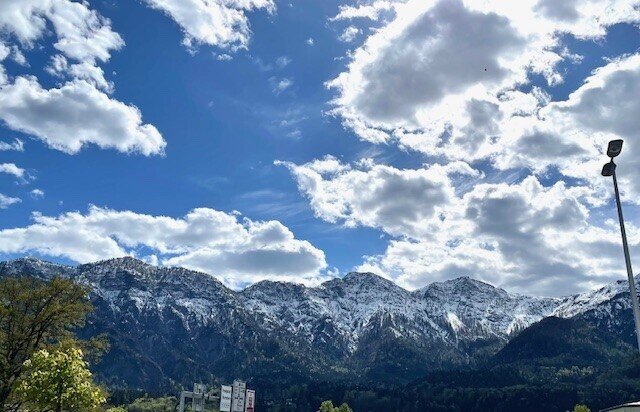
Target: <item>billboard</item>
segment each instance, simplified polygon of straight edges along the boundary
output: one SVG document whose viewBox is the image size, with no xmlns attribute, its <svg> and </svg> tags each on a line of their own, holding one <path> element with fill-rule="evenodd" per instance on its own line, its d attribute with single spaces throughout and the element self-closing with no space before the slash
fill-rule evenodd
<svg viewBox="0 0 640 412">
<path fill-rule="evenodd" d="M 220 411 L 223 412 L 230 412 L 231 410 L 232 396 L 232 386 L 223 385 L 221 386 L 220 399 Z"/>
<path fill-rule="evenodd" d="M 246 382 L 238 380 L 234 380 L 233 384 L 232 403 L 231 412 L 245 412 L 245 400 Z"/>
<path fill-rule="evenodd" d="M 255 390 L 246 389 L 246 393 L 245 412 L 254 412 L 255 408 Z"/>
</svg>

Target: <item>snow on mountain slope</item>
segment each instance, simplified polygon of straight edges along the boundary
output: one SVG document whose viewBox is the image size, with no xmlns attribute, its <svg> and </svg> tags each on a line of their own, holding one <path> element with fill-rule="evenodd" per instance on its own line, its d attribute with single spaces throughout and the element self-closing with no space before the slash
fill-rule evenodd
<svg viewBox="0 0 640 412">
<path fill-rule="evenodd" d="M 211 380 L 216 378 L 231 379 L 256 367 L 266 375 L 275 371 L 290 376 L 305 372 L 307 367 L 316 367 L 309 358 L 301 357 L 282 342 L 269 335 L 242 306 L 237 294 L 209 275 L 180 268 L 155 267 L 131 258 L 119 258 L 73 267 L 48 263 L 33 259 L 20 259 L 8 262 L 0 262 L 0 276 L 29 276 L 45 280 L 57 276 L 72 279 L 90 288 L 90 297 L 95 309 L 88 317 L 86 326 L 78 332 L 83 338 L 103 333 L 107 335 L 111 348 L 97 368 L 99 375 L 109 384 L 117 387 L 128 386 L 154 390 L 171 390 L 177 381 L 187 386 L 196 379 Z"/>
<path fill-rule="evenodd" d="M 261 282 L 241 292 L 246 306 L 252 312 L 259 313 L 270 328 L 281 327 L 312 342 L 317 342 L 319 336 L 346 342 L 346 350 L 351 353 L 357 349 L 360 336 L 374 326 L 372 322 L 386 319 L 387 326 L 395 334 L 412 339 L 438 341 L 446 345 L 458 346 L 459 341 L 496 339 L 501 342 L 506 341 L 510 335 L 551 314 L 561 300 L 553 298 L 538 298 L 512 294 L 488 284 L 465 277 L 441 283 L 434 283 L 418 291 L 410 292 L 385 279 L 370 273 L 350 273 L 342 279 L 334 279 L 314 288 L 271 282 Z"/>
<path fill-rule="evenodd" d="M 504 339 L 535 322 L 551 314 L 561 300 L 557 298 L 541 298 L 509 293 L 486 283 L 466 277 L 461 277 L 450 281 L 433 283 L 413 293 L 425 301 L 429 308 L 429 312 L 432 317 L 446 320 L 454 330 L 459 337 L 470 339 L 481 337 L 495 336 Z"/>
<path fill-rule="evenodd" d="M 185 328 L 189 329 L 194 322 L 201 324 L 220 315 L 221 310 L 240 307 L 236 294 L 210 275 L 181 268 L 167 268 L 154 266 L 130 257 L 123 257 L 82 265 L 75 267 L 55 264 L 32 258 L 19 259 L 0 263 L 0 275 L 23 274 L 43 279 L 49 279 L 55 276 L 65 277 L 90 287 L 93 296 L 109 306 L 112 311 L 117 312 L 135 309 L 135 313 L 150 312 L 162 316 L 170 312 L 181 319 Z"/>
<path fill-rule="evenodd" d="M 554 316 L 563 317 L 572 317 L 590 312 L 607 312 L 600 314 L 605 315 L 610 314 L 611 305 L 615 305 L 615 309 L 631 309 L 631 305 L 629 293 L 629 282 L 625 280 L 619 280 L 613 283 L 608 284 L 599 289 L 572 296 L 567 297 L 562 300 L 561 304 L 556 307 L 553 313 Z M 635 276 L 636 288 L 640 280 L 640 276 Z"/>
<path fill-rule="evenodd" d="M 519 331 L 547 316 L 576 317 L 598 320 L 599 324 L 611 329 L 620 328 L 630 314 L 627 281 L 617 281 L 598 290 L 564 298 L 544 298 L 513 294 L 483 282 L 466 277 L 431 284 L 412 293 L 387 280 L 371 273 L 350 273 L 341 279 L 333 279 L 313 288 L 291 283 L 262 281 L 239 292 L 228 289 L 212 276 L 180 268 L 156 267 L 132 258 L 120 258 L 72 267 L 26 258 L 0 263 L 0 276 L 23 274 L 47 279 L 57 275 L 70 278 L 91 287 L 93 298 L 111 324 L 125 328 L 134 325 L 138 333 L 148 333 L 145 328 L 170 324 L 165 332 L 169 341 L 172 332 L 189 339 L 205 330 L 213 330 L 217 336 L 227 336 L 227 345 L 233 345 L 233 335 L 248 336 L 250 342 L 260 342 L 259 336 L 269 336 L 286 346 L 316 351 L 334 360 L 362 356 L 368 359 L 377 355 L 368 353 L 374 342 L 385 341 L 388 347 L 374 348 L 379 351 L 393 351 L 393 345 L 403 342 L 424 352 L 424 356 L 437 353 L 441 362 L 464 362 L 494 353 Z"/>
<path fill-rule="evenodd" d="M 342 279 L 333 279 L 315 288 L 276 282 L 260 282 L 241 292 L 246 308 L 262 317 L 270 329 L 283 328 L 314 343 L 323 343 L 334 342 L 348 353 L 354 352 L 363 333 L 371 328 L 382 327 L 383 320 L 390 320 L 385 325 L 394 334 L 415 339 L 433 339 L 441 341 L 447 341 L 447 332 L 433 321 L 425 311 L 426 305 L 407 291 L 392 282 L 370 273 L 350 273 Z"/>
</svg>

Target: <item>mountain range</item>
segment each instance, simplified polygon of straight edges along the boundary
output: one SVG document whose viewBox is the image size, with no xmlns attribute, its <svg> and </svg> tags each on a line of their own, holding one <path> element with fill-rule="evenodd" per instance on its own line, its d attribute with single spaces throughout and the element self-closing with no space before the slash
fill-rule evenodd
<svg viewBox="0 0 640 412">
<path fill-rule="evenodd" d="M 30 258 L 0 262 L 0 276 L 29 276 L 45 280 L 57 276 L 68 278 L 87 286 L 95 309 L 79 334 L 84 337 L 106 334 L 112 347 L 95 371 L 111 387 L 121 388 L 130 387 L 159 392 L 171 390 L 198 381 L 211 382 L 236 378 L 280 380 L 287 382 L 318 380 L 347 380 L 361 382 L 408 382 L 437 369 L 461 369 L 483 364 L 500 352 L 504 358 L 514 355 L 500 350 L 530 328 L 541 328 L 536 322 L 552 317 L 580 320 L 629 344 L 635 341 L 627 281 L 620 281 L 591 292 L 560 298 L 535 297 L 511 293 L 483 282 L 466 277 L 431 284 L 412 293 L 373 273 L 351 273 L 314 287 L 282 282 L 262 281 L 240 291 L 231 290 L 210 275 L 181 268 L 157 267 L 129 257 L 75 266 L 67 266 Z"/>
</svg>

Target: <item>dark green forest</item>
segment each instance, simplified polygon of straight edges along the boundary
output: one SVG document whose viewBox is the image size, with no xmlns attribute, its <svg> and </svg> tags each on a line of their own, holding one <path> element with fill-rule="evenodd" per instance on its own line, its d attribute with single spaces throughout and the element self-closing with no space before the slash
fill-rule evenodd
<svg viewBox="0 0 640 412">
<path fill-rule="evenodd" d="M 287 380 L 250 380 L 249 385 L 257 389 L 257 411 L 315 411 L 324 400 L 331 399 L 336 406 L 346 402 L 356 412 L 379 411 L 532 411 L 564 412 L 573 410 L 576 404 L 585 404 L 593 411 L 634 400 L 640 399 L 640 357 L 629 343 L 617 340 L 583 321 L 554 318 L 547 318 L 524 331 L 482 366 L 474 369 L 447 371 L 435 371 L 409 384 L 352 383 L 344 381 L 325 382 L 313 381 L 290 384 L 282 384 Z M 145 393 L 133 390 L 122 390 L 112 392 L 110 404 L 128 404 Z"/>
</svg>

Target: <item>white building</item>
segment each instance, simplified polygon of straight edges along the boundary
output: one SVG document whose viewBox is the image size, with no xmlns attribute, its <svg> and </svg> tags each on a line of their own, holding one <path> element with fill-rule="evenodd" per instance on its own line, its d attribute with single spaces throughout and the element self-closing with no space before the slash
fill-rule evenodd
<svg viewBox="0 0 640 412">
<path fill-rule="evenodd" d="M 620 405 L 605 409 L 604 409 L 599 412 L 640 412 L 640 401 L 635 401 L 637 402 L 632 402 Z"/>
</svg>

